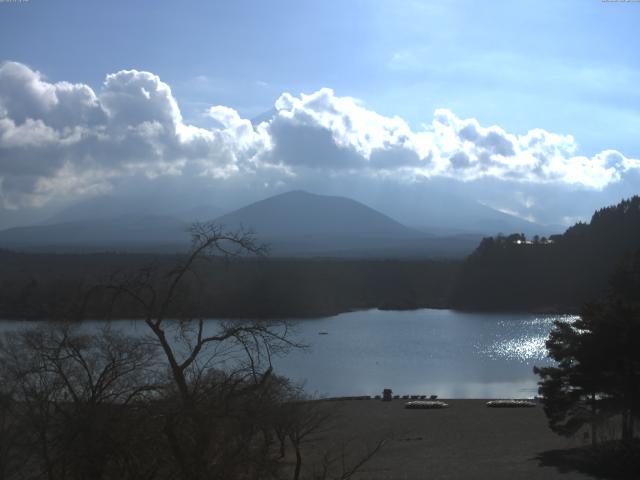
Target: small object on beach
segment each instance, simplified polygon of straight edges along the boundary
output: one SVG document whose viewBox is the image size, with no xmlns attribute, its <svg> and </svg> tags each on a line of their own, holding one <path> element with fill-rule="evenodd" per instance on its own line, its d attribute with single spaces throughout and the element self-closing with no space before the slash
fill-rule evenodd
<svg viewBox="0 0 640 480">
<path fill-rule="evenodd" d="M 391 401 L 392 399 L 392 390 L 387 388 L 383 390 L 383 395 L 382 400 L 385 401 Z"/>
<path fill-rule="evenodd" d="M 405 403 L 405 408 L 410 409 L 436 409 L 447 408 L 448 404 L 444 402 L 440 401 L 429 401 L 419 400 L 417 401 L 411 401 Z"/>
<path fill-rule="evenodd" d="M 535 407 L 536 403 L 531 401 L 521 400 L 494 400 L 486 402 L 486 406 L 492 408 L 526 408 Z"/>
</svg>

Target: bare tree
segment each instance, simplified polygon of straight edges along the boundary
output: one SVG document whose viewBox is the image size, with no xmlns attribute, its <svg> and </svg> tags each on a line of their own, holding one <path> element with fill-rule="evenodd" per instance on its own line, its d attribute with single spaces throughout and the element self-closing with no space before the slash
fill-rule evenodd
<svg viewBox="0 0 640 480">
<path fill-rule="evenodd" d="M 249 231 L 229 233 L 216 224 L 195 224 L 192 228 L 193 244 L 190 253 L 172 268 L 147 267 L 128 274 L 119 274 L 91 289 L 85 297 L 84 307 L 92 295 L 107 292 L 114 307 L 120 302 L 134 303 L 142 314 L 146 335 L 129 337 L 108 326 L 100 332 L 83 333 L 83 326 L 64 324 L 50 325 L 7 335 L 0 345 L 0 430 L 0 460 L 11 459 L 0 470 L 0 478 L 93 479 L 277 479 L 292 473 L 282 466 L 286 440 L 293 446 L 296 458 L 293 475 L 296 480 L 303 478 L 303 444 L 323 433 L 332 412 L 323 404 L 306 399 L 299 388 L 273 373 L 272 358 L 300 345 L 291 340 L 289 322 L 243 321 L 208 321 L 198 312 L 198 298 L 215 294 L 201 289 L 202 264 L 217 255 L 229 259 L 245 255 L 263 255 L 265 248 L 257 244 Z M 377 450 L 365 451 L 363 456 L 344 451 L 340 467 L 332 450 L 323 455 L 323 478 L 348 478 Z M 74 318 L 82 318 L 82 308 L 75 310 Z M 12 443 L 4 442 L 5 438 L 17 439 Z M 9 449 L 17 444 L 18 453 Z"/>
<path fill-rule="evenodd" d="M 157 387 L 153 382 L 154 347 L 143 339 L 132 338 L 107 328 L 97 333 L 83 334 L 78 327 L 62 324 L 47 324 L 34 328 L 5 334 L 0 347 L 0 362 L 3 384 L 14 402 L 13 421 L 20 430 L 21 470 L 34 478 L 102 478 L 118 470 L 122 479 L 126 477 L 119 467 L 126 456 L 127 441 L 133 437 L 121 435 L 129 426 L 125 413 L 132 412 L 132 404 L 146 399 L 156 391 Z"/>
<path fill-rule="evenodd" d="M 114 302 L 123 296 L 133 300 L 144 313 L 144 321 L 157 342 L 165 358 L 178 404 L 166 409 L 164 431 L 183 478 L 231 478 L 230 465 L 239 466 L 238 457 L 256 442 L 253 428 L 242 429 L 242 422 L 235 422 L 234 428 L 243 442 L 230 441 L 230 419 L 237 415 L 238 405 L 245 405 L 240 410 L 247 410 L 248 398 L 267 398 L 258 393 L 265 390 L 272 372 L 271 361 L 273 355 L 280 354 L 297 345 L 289 337 L 289 326 L 288 322 L 242 321 L 207 322 L 192 305 L 188 311 L 184 286 L 189 281 L 198 285 L 200 263 L 214 256 L 230 258 L 246 255 L 263 255 L 266 251 L 264 246 L 257 244 L 250 231 L 227 232 L 223 227 L 213 223 L 196 223 L 191 229 L 193 242 L 191 251 L 184 261 L 168 271 L 160 272 L 154 269 L 144 269 L 132 275 L 114 279 L 101 286 L 114 293 Z M 253 462 L 246 458 L 242 459 L 249 471 L 264 461 L 264 456 Z M 170 318 L 176 313 L 181 313 L 181 319 Z M 268 442 L 268 436 L 262 434 L 263 442 Z M 201 295 L 210 295 L 216 292 L 200 292 Z"/>
<path fill-rule="evenodd" d="M 26 457 L 19 446 L 23 441 L 23 432 L 19 424 L 16 420 L 18 405 L 8 382 L 4 379 L 0 378 L 1 385 L 0 396 L 0 480 L 10 479 L 19 471 Z"/>
<path fill-rule="evenodd" d="M 291 479 L 298 480 L 305 478 L 316 480 L 345 480 L 351 478 L 372 458 L 381 450 L 386 442 L 386 436 L 374 441 L 345 437 L 340 428 L 340 408 L 336 403 L 314 399 L 305 394 L 301 385 L 295 385 L 284 378 L 278 391 L 282 399 L 274 405 L 276 416 L 271 423 L 279 441 L 278 449 L 280 458 L 285 458 L 287 441 L 292 445 L 295 458 Z"/>
<path fill-rule="evenodd" d="M 386 443 L 387 439 L 384 438 L 373 441 L 367 442 L 360 440 L 353 439 L 337 442 L 330 448 L 325 451 L 319 464 L 314 470 L 312 476 L 313 480 L 346 480 L 350 479 L 355 475 L 376 455 L 380 452 Z"/>
<path fill-rule="evenodd" d="M 302 468 L 302 449 L 303 443 L 311 437 L 322 434 L 324 430 L 328 428 L 329 423 L 333 416 L 333 411 L 320 402 L 307 399 L 301 396 L 297 396 L 284 404 L 282 408 L 286 408 L 289 419 L 286 423 L 286 433 L 294 448 L 296 460 L 293 478 L 295 480 L 299 480 Z"/>
</svg>

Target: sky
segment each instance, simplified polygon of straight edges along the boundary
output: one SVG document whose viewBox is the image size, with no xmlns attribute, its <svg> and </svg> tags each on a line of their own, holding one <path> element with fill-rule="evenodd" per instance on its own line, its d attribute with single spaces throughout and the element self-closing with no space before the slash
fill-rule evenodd
<svg viewBox="0 0 640 480">
<path fill-rule="evenodd" d="M 568 224 L 640 190 L 640 35 L 640 3 L 593 0 L 449 1 L 247 1 L 122 1 L 20 0 L 0 2 L 0 228 L 41 219 L 61 208 L 97 196 L 163 196 L 180 205 L 213 204 L 229 208 L 295 188 L 354 197 L 412 224 L 420 223 L 420 203 L 434 201 L 433 191 L 449 191 L 535 222 Z"/>
</svg>

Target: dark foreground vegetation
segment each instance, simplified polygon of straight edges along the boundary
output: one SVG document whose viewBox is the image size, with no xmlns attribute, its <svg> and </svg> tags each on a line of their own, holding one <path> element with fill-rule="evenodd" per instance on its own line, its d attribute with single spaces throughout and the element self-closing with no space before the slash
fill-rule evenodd
<svg viewBox="0 0 640 480">
<path fill-rule="evenodd" d="M 194 247 L 190 254 L 168 270 L 142 270 L 95 285 L 87 295 L 109 296 L 115 309 L 121 300 L 137 307 L 143 319 L 144 333 L 137 337 L 125 336 L 107 323 L 101 333 L 84 334 L 78 322 L 47 323 L 5 335 L 0 346 L 0 479 L 189 479 L 348 479 L 383 446 L 382 440 L 359 447 L 346 441 L 316 449 L 312 457 L 303 454 L 302 446 L 322 433 L 331 420 L 331 409 L 325 404 L 309 401 L 296 386 L 272 372 L 271 358 L 298 347 L 289 337 L 287 322 L 222 322 L 211 329 L 200 316 L 183 315 L 175 317 L 176 308 L 184 306 L 188 278 L 198 277 L 198 266 L 212 253 L 233 257 L 242 253 L 259 254 L 261 249 L 248 235 L 222 232 L 215 224 L 194 226 Z"/>
<path fill-rule="evenodd" d="M 443 308 L 447 306 L 451 287 L 460 264 L 456 261 L 418 260 L 397 260 L 273 259 L 266 258 L 212 259 L 197 266 L 198 277 L 185 278 L 182 287 L 182 303 L 173 304 L 171 315 L 177 318 L 186 308 L 208 317 L 229 318 L 279 318 L 324 316 L 356 309 L 376 308 L 387 309 Z M 137 275 L 141 269 L 148 271 L 167 271 L 184 258 L 180 256 L 106 253 L 81 255 L 63 254 L 31 254 L 0 251 L 0 317 L 19 319 L 61 318 L 69 315 L 69 306 L 82 304 L 84 295 L 96 284 Z M 101 318 L 110 315 L 114 318 L 140 318 L 142 313 L 138 305 L 127 298 L 113 306 L 107 292 L 94 292 L 84 305 L 84 317 Z"/>
<path fill-rule="evenodd" d="M 151 336 L 135 338 L 107 329 L 98 334 L 84 335 L 74 326 L 46 325 L 4 337 L 0 351 L 0 479 L 221 479 L 347 479 L 382 447 L 383 439 L 355 439 L 343 433 L 334 437 L 335 444 L 324 443 L 310 454 L 303 453 L 303 448 L 318 441 L 332 424 L 334 411 L 330 403 L 309 401 L 298 387 L 275 375 L 259 356 L 268 350 L 286 344 L 285 338 L 264 325 L 254 324 L 224 328 L 203 342 L 194 336 L 169 329 L 165 332 L 193 341 L 193 347 L 182 355 L 172 348 L 163 352 L 164 343 Z M 213 367 L 218 361 L 234 359 L 232 368 Z"/>
<path fill-rule="evenodd" d="M 590 441 L 591 446 L 564 451 L 548 452 L 541 457 L 543 461 L 609 478 L 640 478 L 640 441 L 638 437 L 640 418 L 640 250 L 614 273 L 608 293 L 601 298 L 584 304 L 579 318 L 574 321 L 557 320 L 546 343 L 549 354 L 555 365 L 533 369 L 540 377 L 540 392 L 544 399 L 544 409 L 551 429 L 562 436 L 571 437 L 583 431 L 583 438 Z"/>
</svg>

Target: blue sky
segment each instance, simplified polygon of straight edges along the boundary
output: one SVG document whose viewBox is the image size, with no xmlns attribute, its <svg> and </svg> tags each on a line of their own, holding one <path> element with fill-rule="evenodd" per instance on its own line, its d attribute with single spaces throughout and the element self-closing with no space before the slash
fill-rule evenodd
<svg viewBox="0 0 640 480">
<path fill-rule="evenodd" d="M 251 118 L 271 109 L 285 91 L 296 97 L 330 88 L 336 98 L 351 97 L 360 106 L 387 118 L 401 117 L 414 132 L 432 124 L 436 108 L 448 109 L 459 119 L 475 119 L 483 128 L 495 125 L 512 135 L 526 135 L 532 128 L 574 137 L 573 155 L 591 157 L 612 149 L 631 159 L 640 158 L 640 54 L 640 36 L 635 32 L 640 22 L 640 3 L 604 2 L 599 0 L 441 1 L 250 1 L 246 0 L 205 2 L 30 0 L 26 2 L 0 3 L 0 61 L 14 61 L 29 68 L 51 84 L 63 81 L 87 85 L 99 96 L 107 74 L 133 69 L 150 72 L 169 85 L 185 124 L 210 129 L 219 124 L 208 114 L 210 106 L 223 105 L 236 111 L 243 118 Z M 18 208 L 21 202 L 5 200 L 5 208 Z"/>
<path fill-rule="evenodd" d="M 98 88 L 107 73 L 132 68 L 154 72 L 172 86 L 186 118 L 196 120 L 209 104 L 225 104 L 250 117 L 268 109 L 282 92 L 307 93 L 331 86 L 338 94 L 356 97 L 381 114 L 401 116 L 414 125 L 429 121 L 436 107 L 450 108 L 463 117 L 474 117 L 486 124 L 498 124 L 519 134 L 536 127 L 574 135 L 586 155 L 612 146 L 631 156 L 640 156 L 640 146 L 635 137 L 640 127 L 640 37 L 635 30 L 640 23 L 640 5 L 602 2 L 597 0 L 397 2 L 393 1 L 261 1 L 205 2 L 32 0 L 28 3 L 0 4 L 0 58 L 25 62 L 53 79 L 84 82 Z"/>
</svg>

